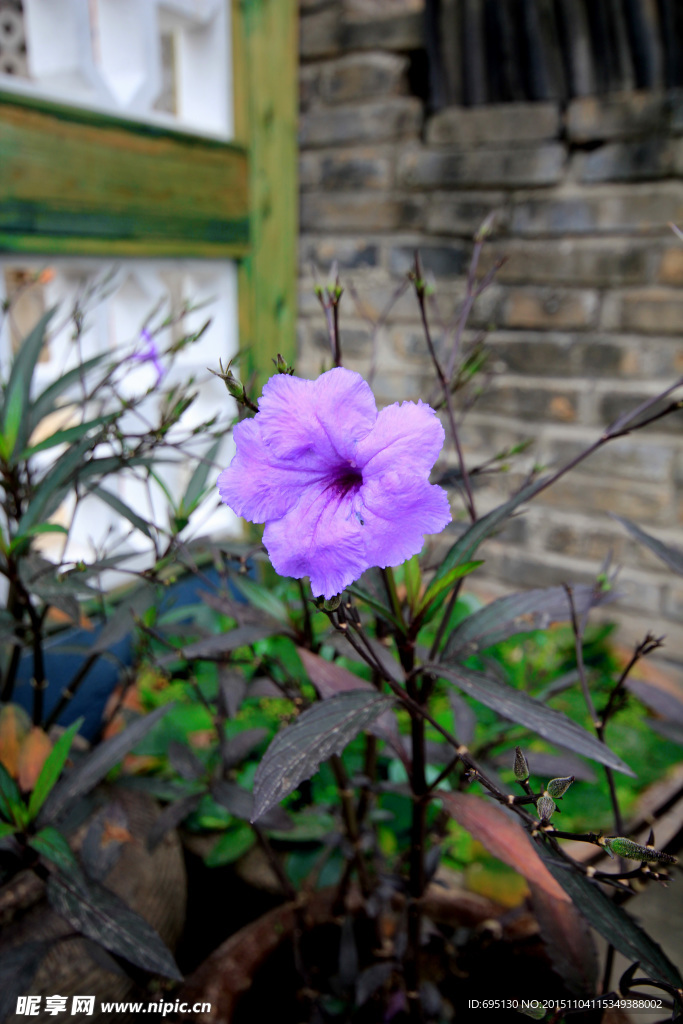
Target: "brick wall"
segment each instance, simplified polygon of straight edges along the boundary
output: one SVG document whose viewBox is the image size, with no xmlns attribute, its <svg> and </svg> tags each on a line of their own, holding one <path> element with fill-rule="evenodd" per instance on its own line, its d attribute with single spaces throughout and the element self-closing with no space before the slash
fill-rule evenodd
<svg viewBox="0 0 683 1024">
<path fill-rule="evenodd" d="M 482 257 L 482 273 L 503 254 L 508 260 L 474 308 L 469 334 L 486 327 L 494 376 L 465 419 L 462 436 L 470 466 L 526 437 L 534 444 L 511 471 L 476 488 L 477 508 L 486 511 L 513 489 L 532 462 L 559 466 L 595 437 L 614 416 L 668 385 L 683 372 L 683 250 L 667 223 L 683 223 L 683 96 L 634 93 L 569 102 L 447 109 L 430 116 L 419 97 L 425 67 L 419 2 L 373 0 L 301 0 L 301 221 L 300 372 L 313 376 L 330 363 L 324 320 L 313 292 L 313 265 L 323 283 L 334 260 L 347 291 L 342 301 L 342 336 L 346 364 L 368 375 L 371 368 L 371 321 L 378 319 L 408 270 L 416 247 L 434 280 L 440 318 L 446 322 L 459 310 L 474 233 L 485 216 L 495 210 L 494 230 Z M 591 578 L 610 549 L 623 569 L 620 578 L 624 596 L 618 607 L 624 643 L 641 637 L 646 628 L 666 633 L 668 656 L 683 657 L 683 583 L 628 537 L 608 512 L 626 515 L 663 539 L 683 547 L 683 412 L 659 425 L 611 445 L 541 497 L 498 538 L 485 545 L 487 592 Z M 424 395 L 431 378 L 416 302 L 408 292 L 395 304 L 385 326 L 375 333 L 376 367 L 373 386 L 381 402 Z M 465 519 L 456 498 L 456 517 Z"/>
</svg>

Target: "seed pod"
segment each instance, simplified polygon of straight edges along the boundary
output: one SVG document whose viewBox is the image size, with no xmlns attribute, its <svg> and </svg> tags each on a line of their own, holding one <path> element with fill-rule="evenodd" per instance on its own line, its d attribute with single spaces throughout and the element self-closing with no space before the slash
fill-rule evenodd
<svg viewBox="0 0 683 1024">
<path fill-rule="evenodd" d="M 537 813 L 541 821 L 549 821 L 556 809 L 556 805 L 553 799 L 546 793 L 539 798 L 536 804 Z"/>
<path fill-rule="evenodd" d="M 575 777 L 571 776 L 572 777 L 557 778 L 550 780 L 547 787 L 547 791 L 551 797 L 556 799 L 563 796 L 574 781 Z"/>
<path fill-rule="evenodd" d="M 520 782 L 526 781 L 529 777 L 529 768 L 528 763 L 524 754 L 520 747 L 515 747 L 515 757 L 513 769 L 515 777 Z"/>
<path fill-rule="evenodd" d="M 651 863 L 665 863 L 676 864 L 678 859 L 669 854 L 637 844 L 628 838 L 620 837 L 605 837 L 601 842 L 610 857 L 618 856 L 637 861 Z"/>
</svg>

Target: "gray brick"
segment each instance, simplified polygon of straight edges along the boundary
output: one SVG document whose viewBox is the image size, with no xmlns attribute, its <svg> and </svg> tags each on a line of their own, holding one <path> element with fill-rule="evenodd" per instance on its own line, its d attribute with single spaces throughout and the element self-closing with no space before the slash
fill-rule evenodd
<svg viewBox="0 0 683 1024">
<path fill-rule="evenodd" d="M 608 185 L 582 188 L 578 194 L 548 197 L 536 194 L 518 194 L 513 197 L 511 216 L 511 229 L 514 234 L 535 235 L 576 235 L 601 232 L 620 233 L 668 232 L 668 223 L 683 223 L 683 182 L 663 182 L 654 189 L 649 185 Z"/>
<path fill-rule="evenodd" d="M 497 279 L 502 282 L 583 284 L 604 287 L 632 284 L 643 285 L 654 279 L 661 257 L 661 247 L 658 242 L 640 241 L 629 239 L 563 239 L 549 244 L 545 241 L 507 240 L 485 246 L 481 262 L 482 270 L 492 266 L 496 259 L 504 258 L 505 262 L 497 272 Z"/>
<path fill-rule="evenodd" d="M 556 185 L 561 179 L 565 161 L 565 149 L 560 143 L 548 143 L 535 146 L 478 149 L 474 151 L 421 149 L 412 149 L 402 154 L 398 164 L 398 179 L 400 183 L 415 188 L 457 188 L 470 185 L 476 188 L 489 187 L 522 187 L 526 185 Z"/>
<path fill-rule="evenodd" d="M 349 356 L 358 357 L 370 357 L 371 342 L 369 328 L 344 326 L 342 322 L 340 330 L 342 353 Z M 325 326 L 313 328 L 311 342 L 316 349 L 324 353 L 331 354 L 331 349 L 328 332 Z"/>
<path fill-rule="evenodd" d="M 595 477 L 610 476 L 628 479 L 635 482 L 666 483 L 671 481 L 673 472 L 674 450 L 657 443 L 629 438 L 623 438 L 612 442 L 592 455 L 584 465 L 582 472 L 591 472 Z M 551 443 L 550 450 L 558 465 L 567 463 L 585 448 L 585 444 L 575 441 L 557 439 Z"/>
<path fill-rule="evenodd" d="M 644 393 L 636 394 L 610 393 L 601 397 L 599 414 L 602 422 L 606 426 L 614 422 L 619 417 L 634 410 L 651 395 Z M 652 428 L 658 432 L 677 434 L 683 433 L 683 410 L 677 410 L 657 421 Z M 669 402 L 665 401 L 654 404 L 647 412 L 634 419 L 635 426 L 643 419 L 652 415 L 665 408 Z"/>
<path fill-rule="evenodd" d="M 464 191 L 459 193 L 441 192 L 430 194 L 428 201 L 426 227 L 429 232 L 439 235 L 455 235 L 461 237 L 472 238 L 486 218 L 495 210 L 495 218 L 493 229 L 493 236 L 506 230 L 508 223 L 508 212 L 506 206 L 506 194 L 502 192 L 474 192 Z"/>
<path fill-rule="evenodd" d="M 468 248 L 464 245 L 437 246 L 420 244 L 415 246 L 404 246 L 392 248 L 389 255 L 389 267 L 392 273 L 399 275 L 405 275 L 414 267 L 415 249 L 419 251 L 421 263 L 424 271 L 438 277 L 461 276 L 468 267 L 469 257 Z"/>
<path fill-rule="evenodd" d="M 428 121 L 426 140 L 431 145 L 457 145 L 467 147 L 476 147 L 482 145 L 498 146 L 556 139 L 560 128 L 560 114 L 558 105 L 548 103 L 506 103 L 475 108 L 453 107 L 442 110 Z"/>
<path fill-rule="evenodd" d="M 341 103 L 407 92 L 406 76 L 408 61 L 406 57 L 387 53 L 352 54 L 325 65 L 320 72 L 320 94 L 326 103 Z"/>
<path fill-rule="evenodd" d="M 594 477 L 584 470 L 568 474 L 543 493 L 543 504 L 555 506 L 565 510 L 585 511 L 589 509 L 594 513 L 615 513 L 643 523 L 658 523 L 664 525 L 672 521 L 672 491 L 671 486 L 650 484 L 647 488 L 602 475 Z"/>
<path fill-rule="evenodd" d="M 326 238 L 322 239 L 309 236 L 301 236 L 299 244 L 299 259 L 301 267 L 307 269 L 312 263 L 318 268 L 330 268 L 335 262 L 340 270 L 376 267 L 379 260 L 379 250 L 376 244 L 366 242 L 365 239 L 350 240 L 346 238 Z"/>
<path fill-rule="evenodd" d="M 584 97 L 572 100 L 569 105 L 566 118 L 567 134 L 572 142 L 585 142 L 621 139 L 666 133 L 669 129 L 671 118 L 670 104 L 665 94 L 645 91 L 617 94 L 606 97 Z"/>
<path fill-rule="evenodd" d="M 534 375 L 592 377 L 609 377 L 623 375 L 624 367 L 629 368 L 630 352 L 610 339 L 595 335 L 586 338 L 582 335 L 547 333 L 529 337 L 519 337 L 517 332 L 499 332 L 488 335 L 487 341 L 497 368 L 499 363 L 506 372 Z"/>
<path fill-rule="evenodd" d="M 330 193 L 308 192 L 301 196 L 300 228 L 305 231 L 335 231 L 344 232 L 405 230 L 420 227 L 423 217 L 423 196 L 378 195 L 370 193 Z"/>
<path fill-rule="evenodd" d="M 525 421 L 532 420 L 567 423 L 576 422 L 578 415 L 578 396 L 576 391 L 536 386 L 530 380 L 524 384 L 502 383 L 494 379 L 479 397 L 476 406 L 478 413 L 490 411 L 498 415 L 516 417 Z"/>
<path fill-rule="evenodd" d="M 302 185 L 311 183 L 324 189 L 337 190 L 390 189 L 393 182 L 393 162 L 389 157 L 372 148 L 353 148 L 324 152 L 304 152 L 301 162 L 307 173 L 306 180 L 302 181 Z"/>
<path fill-rule="evenodd" d="M 615 297 L 619 305 L 619 327 L 623 330 L 653 334 L 680 334 L 683 323 L 683 294 L 677 290 L 652 287 L 652 288 L 632 290 Z"/>
<path fill-rule="evenodd" d="M 300 56 L 302 60 L 318 58 L 335 54 L 340 50 L 342 35 L 342 22 L 341 11 L 337 4 L 333 7 L 303 14 L 300 20 Z"/>
<path fill-rule="evenodd" d="M 596 324 L 599 302 L 597 293 L 591 290 L 552 288 L 539 287 L 535 288 L 520 288 L 511 288 L 505 297 L 501 319 L 501 325 L 508 327 L 528 328 L 535 330 L 582 328 L 588 328 Z"/>
<path fill-rule="evenodd" d="M 366 17 L 359 17 L 353 20 L 349 19 L 343 27 L 342 41 L 346 50 L 364 50 L 373 49 L 397 51 L 409 51 L 422 49 L 424 45 L 424 15 L 422 11 L 410 11 L 380 18 Z"/>
<path fill-rule="evenodd" d="M 369 103 L 322 108 L 316 107 L 303 114 L 300 120 L 300 144 L 303 148 L 381 142 L 416 137 L 422 121 L 422 106 L 419 100 L 407 97 L 395 97 Z"/>
<path fill-rule="evenodd" d="M 575 154 L 576 172 L 580 181 L 585 182 L 655 180 L 669 176 L 673 173 L 676 163 L 676 146 L 670 138 L 653 137 L 638 141 L 608 143 L 590 152 Z"/>
</svg>

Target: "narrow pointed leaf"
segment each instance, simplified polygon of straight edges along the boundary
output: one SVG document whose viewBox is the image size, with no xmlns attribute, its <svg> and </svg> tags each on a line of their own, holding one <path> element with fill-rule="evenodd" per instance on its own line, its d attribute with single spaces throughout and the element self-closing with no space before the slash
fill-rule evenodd
<svg viewBox="0 0 683 1024">
<path fill-rule="evenodd" d="M 64 836 L 56 828 L 48 827 L 41 830 L 30 838 L 29 843 L 30 847 L 58 869 L 62 875 L 73 876 L 74 884 L 79 884 L 82 873 L 74 854 Z"/>
<path fill-rule="evenodd" d="M 460 666 L 426 665 L 426 669 L 454 684 L 461 690 L 509 720 L 522 725 L 551 742 L 559 745 L 604 764 L 625 774 L 633 776 L 634 772 L 604 744 L 562 713 L 550 708 L 511 686 L 499 682 L 481 673 Z"/>
<path fill-rule="evenodd" d="M 98 417 L 94 420 L 88 421 L 57 431 L 39 443 L 23 450 L 19 457 L 22 461 L 38 453 L 61 444 L 71 443 L 80 439 L 91 432 L 95 428 L 111 422 L 115 419 L 115 414 L 109 414 Z"/>
<path fill-rule="evenodd" d="M 146 736 L 157 723 L 175 705 L 167 704 L 141 717 L 130 725 L 122 732 L 101 743 L 89 754 L 64 778 L 56 785 L 49 795 L 39 815 L 39 823 L 44 824 L 55 820 L 74 799 L 88 792 L 127 754 Z"/>
<path fill-rule="evenodd" d="M 568 869 L 566 865 L 550 847 L 540 844 L 542 857 L 548 869 L 569 896 L 574 904 L 596 930 L 630 961 L 640 961 L 641 966 L 652 979 L 670 984 L 677 988 L 683 987 L 683 980 L 677 969 L 669 960 L 662 950 L 645 932 L 626 911 L 607 896 L 596 882 L 591 881 L 577 870 Z"/>
<path fill-rule="evenodd" d="M 3 432 L 7 437 L 10 457 L 16 446 L 23 449 L 27 435 L 29 418 L 26 412 L 28 408 L 31 383 L 36 363 L 44 344 L 47 325 L 54 314 L 56 308 L 51 308 L 38 322 L 22 341 L 13 362 L 5 394 L 3 421 Z"/>
<path fill-rule="evenodd" d="M 25 808 L 18 788 L 14 780 L 9 774 L 3 763 L 0 761 L 0 813 L 7 820 L 22 826 L 26 820 Z"/>
<path fill-rule="evenodd" d="M 254 822 L 294 790 L 300 782 L 311 777 L 322 763 L 334 754 L 339 754 L 350 741 L 392 705 L 392 699 L 376 693 L 359 690 L 342 694 L 314 705 L 303 712 L 294 724 L 281 731 L 269 746 L 258 768 L 254 783 Z"/>
<path fill-rule="evenodd" d="M 439 796 L 447 812 L 494 856 L 540 887 L 550 896 L 563 902 L 570 902 L 560 885 L 544 865 L 536 848 L 521 824 L 485 798 L 465 793 L 440 793 Z"/>
<path fill-rule="evenodd" d="M 254 607 L 266 613 L 274 619 L 284 624 L 289 624 L 289 616 L 285 604 L 272 592 L 254 581 L 247 576 L 232 576 L 231 581 L 232 586 Z"/>
<path fill-rule="evenodd" d="M 62 490 L 67 480 L 83 466 L 84 457 L 91 447 L 91 441 L 88 437 L 73 446 L 60 458 L 52 469 L 39 484 L 29 505 L 17 526 L 17 534 L 25 533 L 38 522 L 46 517 L 48 508 L 51 508 L 53 496 Z"/>
<path fill-rule="evenodd" d="M 434 578 L 432 584 L 444 578 L 453 568 L 471 560 L 481 543 L 509 518 L 518 507 L 531 499 L 545 484 L 546 477 L 542 477 L 528 485 L 503 504 L 494 509 L 467 529 L 449 549 Z"/>
<path fill-rule="evenodd" d="M 32 403 L 30 411 L 30 423 L 29 436 L 32 431 L 44 417 L 54 411 L 57 406 L 57 399 L 72 386 L 81 382 L 89 372 L 105 359 L 110 353 L 102 352 L 72 369 L 47 387 Z"/>
<path fill-rule="evenodd" d="M 571 619 L 571 607 L 565 587 L 558 586 L 509 595 L 498 599 L 470 615 L 452 631 L 445 646 L 442 658 L 443 662 L 461 661 L 518 633 L 547 628 L 552 623 Z M 572 588 L 572 595 L 577 616 L 580 621 L 590 608 L 604 601 L 607 595 L 588 585 L 577 585 Z"/>
<path fill-rule="evenodd" d="M 205 489 L 208 476 L 222 440 L 220 437 L 210 448 L 194 470 L 181 501 L 182 506 L 188 514 L 196 507 Z"/>
<path fill-rule="evenodd" d="M 405 632 L 405 624 L 400 623 L 398 619 L 388 607 L 377 597 L 365 589 L 353 583 L 347 590 L 362 603 L 366 605 L 382 618 L 397 628 L 401 632 Z"/>
<path fill-rule="evenodd" d="M 222 660 L 224 655 L 244 646 L 249 646 L 276 633 L 283 633 L 283 628 L 279 623 L 275 623 L 271 620 L 260 625 L 250 625 L 239 627 L 219 635 L 213 635 L 184 647 L 180 653 L 186 659 Z M 174 659 L 175 655 L 168 655 L 161 658 L 161 665 Z"/>
<path fill-rule="evenodd" d="M 79 718 L 72 725 L 67 728 L 57 741 L 45 761 L 30 797 L 28 807 L 29 816 L 32 821 L 37 815 L 54 785 L 57 781 L 66 762 L 74 738 L 83 722 L 83 718 Z"/>
<path fill-rule="evenodd" d="M 92 880 L 88 882 L 87 892 L 83 892 L 68 878 L 52 875 L 48 881 L 47 889 L 49 904 L 80 933 L 95 940 L 107 949 L 143 969 L 176 980 L 183 980 L 171 953 L 151 925 L 129 907 L 122 899 Z"/>
<path fill-rule="evenodd" d="M 679 575 L 683 575 L 683 553 L 678 549 L 664 543 L 639 528 L 635 523 L 624 517 L 613 514 L 613 518 L 620 522 L 631 534 L 634 538 L 645 545 L 670 568 Z"/>
<path fill-rule="evenodd" d="M 434 578 L 427 589 L 418 608 L 417 615 L 422 619 L 426 617 L 426 622 L 430 619 L 442 601 L 458 580 L 471 573 L 482 564 L 482 560 L 464 562 L 456 566 L 439 579 Z"/>
<path fill-rule="evenodd" d="M 104 502 L 146 536 L 151 539 L 151 533 L 149 523 L 147 522 L 117 496 L 103 487 L 95 486 L 90 489 L 90 493 L 95 495 Z"/>
</svg>

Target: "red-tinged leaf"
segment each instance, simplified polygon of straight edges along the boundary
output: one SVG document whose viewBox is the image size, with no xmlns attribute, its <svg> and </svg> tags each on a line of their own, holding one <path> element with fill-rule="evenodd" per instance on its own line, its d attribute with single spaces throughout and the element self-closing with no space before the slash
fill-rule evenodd
<svg viewBox="0 0 683 1024">
<path fill-rule="evenodd" d="M 650 673 L 651 666 L 648 666 L 648 679 L 629 678 L 625 684 L 629 691 L 637 696 L 644 704 L 666 720 L 679 724 L 683 724 L 683 688 L 679 683 L 660 673 L 656 675 Z"/>
<path fill-rule="evenodd" d="M 554 899 L 568 904 L 569 898 L 547 869 L 523 827 L 487 800 L 470 794 L 456 793 L 439 793 L 440 797 L 447 812 L 495 857 L 514 869 L 528 881 L 533 883 Z"/>
<path fill-rule="evenodd" d="M 344 667 L 334 662 L 330 662 L 304 648 L 298 648 L 298 653 L 310 680 L 323 700 L 329 699 L 340 693 L 362 690 L 375 693 L 377 692 L 371 684 Z M 395 744 L 399 743 L 400 751 L 403 752 L 394 709 L 388 709 L 368 728 L 368 732 L 391 743 L 396 749 Z"/>
<path fill-rule="evenodd" d="M 342 751 L 347 744 L 391 706 L 392 699 L 377 693 L 358 689 L 351 692 L 343 693 L 314 705 L 303 712 L 294 723 L 281 731 L 271 743 L 260 764 L 254 780 L 254 813 L 252 821 L 257 820 L 296 788 L 300 782 L 311 777 L 317 770 L 321 762 Z"/>
<path fill-rule="evenodd" d="M 555 899 L 533 881 L 529 880 L 533 907 L 547 951 L 554 969 L 572 993 L 578 997 L 592 994 L 596 991 L 598 959 L 591 931 L 585 919 L 571 902 Z"/>
<path fill-rule="evenodd" d="M 18 772 L 20 751 L 24 740 L 31 729 L 31 721 L 24 709 L 14 704 L 7 704 L 0 708 L 0 761 L 5 767 L 10 776 L 16 779 Z"/>
<path fill-rule="evenodd" d="M 17 781 L 21 790 L 25 793 L 32 792 L 52 749 L 52 743 L 46 732 L 38 726 L 34 726 L 22 745 L 19 757 Z"/>
</svg>

